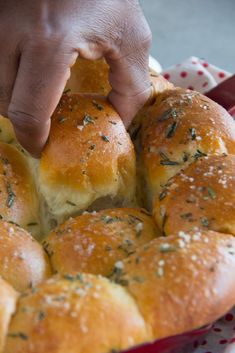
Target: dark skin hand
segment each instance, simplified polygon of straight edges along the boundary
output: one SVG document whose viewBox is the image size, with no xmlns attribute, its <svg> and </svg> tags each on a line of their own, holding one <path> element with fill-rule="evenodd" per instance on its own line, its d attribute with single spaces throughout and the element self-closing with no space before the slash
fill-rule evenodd
<svg viewBox="0 0 235 353">
<path fill-rule="evenodd" d="M 70 74 L 70 68 L 76 60 L 78 55 L 84 58 L 94 60 L 104 57 L 110 66 L 110 74 L 109 78 L 112 89 L 109 99 L 120 115 L 127 127 L 139 108 L 143 105 L 150 95 L 150 87 L 148 71 L 148 58 L 151 41 L 151 33 L 137 0 L 8 0 L 0 0 L 0 114 L 9 117 L 13 124 L 18 140 L 33 156 L 39 157 L 48 137 L 50 126 L 50 118 L 58 103 Z"/>
</svg>

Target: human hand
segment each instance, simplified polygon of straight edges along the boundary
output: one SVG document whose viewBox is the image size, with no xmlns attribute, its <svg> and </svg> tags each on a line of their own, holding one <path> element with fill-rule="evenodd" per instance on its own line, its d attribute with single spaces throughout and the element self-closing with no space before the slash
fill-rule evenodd
<svg viewBox="0 0 235 353">
<path fill-rule="evenodd" d="M 48 0 L 0 0 L 0 113 L 9 117 L 13 124 L 19 142 L 34 156 L 38 157 L 48 137 L 50 126 L 50 118 L 58 103 L 70 74 L 70 68 L 76 60 L 78 55 L 84 58 L 94 60 L 104 57 L 111 68 L 109 78 L 112 89 L 109 98 L 127 127 L 137 111 L 149 97 L 150 89 L 148 70 L 148 58 L 151 39 L 151 33 L 140 8 L 137 0 L 62 0 L 58 1 Z"/>
</svg>

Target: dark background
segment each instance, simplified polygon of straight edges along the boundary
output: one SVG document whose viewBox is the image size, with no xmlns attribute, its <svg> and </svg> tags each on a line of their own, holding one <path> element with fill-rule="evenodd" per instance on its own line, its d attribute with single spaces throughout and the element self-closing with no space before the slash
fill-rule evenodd
<svg viewBox="0 0 235 353">
<path fill-rule="evenodd" d="M 147 18 L 153 33 L 153 44 L 151 53 L 161 64 L 164 68 L 182 61 L 192 55 L 204 58 L 210 62 L 228 71 L 235 72 L 235 0 L 139 0 Z"/>
</svg>

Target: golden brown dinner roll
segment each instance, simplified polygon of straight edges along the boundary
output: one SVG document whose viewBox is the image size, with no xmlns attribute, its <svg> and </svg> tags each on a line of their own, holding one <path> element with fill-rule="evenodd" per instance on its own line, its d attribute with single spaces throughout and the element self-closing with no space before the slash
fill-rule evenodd
<svg viewBox="0 0 235 353">
<path fill-rule="evenodd" d="M 45 199 L 52 215 L 60 222 L 66 218 L 90 207 L 97 209 L 133 204 L 135 197 L 136 174 L 134 149 L 130 139 L 119 116 L 105 99 L 93 96 L 71 95 L 64 95 L 57 109 L 52 118 L 52 125 L 49 140 L 42 154 L 39 171 L 39 188 Z"/>
<path fill-rule="evenodd" d="M 20 298 L 17 312 L 11 323 L 4 353 L 105 353 L 118 352 L 151 338 L 151 333 L 148 332 L 144 321 L 133 298 L 123 288 L 112 283 L 106 279 L 89 275 L 78 275 L 74 277 L 69 275 L 62 279 L 50 279 Z"/>
<path fill-rule="evenodd" d="M 87 60 L 79 57 L 74 65 L 71 70 L 71 76 L 66 85 L 65 92 L 78 93 L 95 93 L 106 96 L 111 89 L 108 79 L 109 67 L 103 58 L 95 61 L 91 60 Z"/>
<path fill-rule="evenodd" d="M 203 232 L 197 232 L 185 233 L 181 232 L 178 236 L 163 237 L 155 239 L 122 262 L 119 266 L 114 268 L 113 280 L 125 287 L 134 298 L 147 324 L 152 330 L 155 338 L 161 338 L 190 331 L 212 322 L 219 318 L 235 304 L 235 283 L 234 279 L 235 267 L 235 239 L 231 235 L 215 233 L 211 231 Z"/>
<path fill-rule="evenodd" d="M 145 210 L 137 209 L 129 209 L 113 209 L 84 214 L 74 219 L 70 219 L 50 233 L 43 243 L 48 254 L 49 254 L 52 266 L 55 272 L 62 274 L 82 272 L 86 273 L 99 274 L 106 276 L 110 274 L 115 263 L 125 258 L 136 251 L 137 247 L 148 242 L 160 234 L 154 223 L 152 218 Z"/>
<path fill-rule="evenodd" d="M 6 282 L 0 277 L 0 353 L 4 353 L 3 349 L 6 338 L 11 317 L 14 313 L 15 312 L 16 304 L 18 296 L 17 292 Z"/>
<path fill-rule="evenodd" d="M 143 122 L 142 137 L 141 168 L 145 182 L 146 191 L 148 195 L 148 207 L 152 207 L 152 201 L 153 197 L 161 192 L 161 186 L 164 186 L 170 178 L 196 160 L 203 157 L 208 154 L 212 154 L 235 153 L 235 123 L 231 116 L 221 107 L 211 100 L 196 92 L 182 89 L 177 89 L 166 91 L 156 99 L 156 103 L 149 109 Z"/>
<path fill-rule="evenodd" d="M 39 209 L 39 205 L 34 182 L 26 159 L 22 153 L 16 149 L 16 147 L 0 142 L 0 215 L 0 219 L 4 219 L 18 224 L 22 227 L 29 230 L 34 234 L 38 234 L 39 230 L 39 217 L 38 213 Z"/>
<path fill-rule="evenodd" d="M 76 62 L 71 69 L 71 76 L 66 85 L 65 92 L 78 93 L 82 93 L 99 94 L 105 96 L 107 96 L 111 89 L 109 82 L 109 67 L 104 59 L 94 61 L 85 59 L 79 57 Z M 164 92 L 164 90 L 173 88 L 173 85 L 162 76 L 154 71 L 155 70 L 150 69 L 150 79 L 154 87 L 156 93 Z"/>
<path fill-rule="evenodd" d="M 193 164 L 184 171 L 170 180 L 168 185 L 156 199 L 154 206 L 154 216 L 161 230 L 167 235 L 180 231 L 187 231 L 196 228 L 208 229 L 235 235 L 235 156 L 230 155 L 226 156 L 210 156 L 200 160 Z"/>
<path fill-rule="evenodd" d="M 0 276 L 4 278 L 8 282 L 18 291 L 22 292 L 28 288 L 36 285 L 50 276 L 51 272 L 47 256 L 40 244 L 26 231 L 13 224 L 11 224 L 1 220 L 0 223 Z"/>
</svg>

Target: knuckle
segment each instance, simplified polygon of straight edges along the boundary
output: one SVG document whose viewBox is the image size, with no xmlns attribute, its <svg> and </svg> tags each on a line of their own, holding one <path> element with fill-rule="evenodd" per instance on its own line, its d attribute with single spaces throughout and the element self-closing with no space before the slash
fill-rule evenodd
<svg viewBox="0 0 235 353">
<path fill-rule="evenodd" d="M 16 107 L 13 106 L 15 105 L 10 105 L 8 111 L 8 116 L 16 129 L 19 130 L 26 130 L 30 132 L 37 131 L 41 130 L 40 129 L 41 123 L 39 119 L 34 115 L 30 113 L 29 114 L 26 110 L 22 110 Z"/>
</svg>

